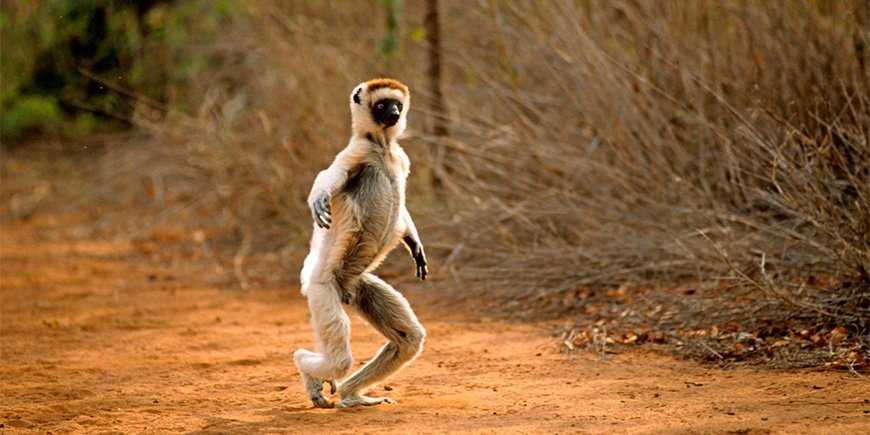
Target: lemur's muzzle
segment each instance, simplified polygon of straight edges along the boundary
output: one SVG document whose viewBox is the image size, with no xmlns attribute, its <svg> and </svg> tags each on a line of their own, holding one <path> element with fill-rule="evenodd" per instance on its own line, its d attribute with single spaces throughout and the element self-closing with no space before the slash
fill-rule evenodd
<svg viewBox="0 0 870 435">
<path fill-rule="evenodd" d="M 397 123 L 400 118 L 400 112 L 396 105 L 390 105 L 389 110 L 383 115 L 382 123 L 387 127 L 392 127 Z"/>
</svg>

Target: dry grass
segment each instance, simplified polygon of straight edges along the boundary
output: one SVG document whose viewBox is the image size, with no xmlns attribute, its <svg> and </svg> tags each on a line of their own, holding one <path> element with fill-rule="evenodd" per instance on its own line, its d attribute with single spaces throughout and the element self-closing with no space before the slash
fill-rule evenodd
<svg viewBox="0 0 870 435">
<path fill-rule="evenodd" d="M 326 166 L 350 135 L 346 95 L 354 84 L 374 76 L 395 76 L 411 86 L 414 101 L 410 136 L 404 143 L 415 165 L 410 204 L 432 256 L 437 281 L 453 297 L 487 294 L 499 300 L 560 297 L 591 288 L 669 286 L 690 283 L 700 286 L 702 303 L 686 307 L 686 315 L 702 323 L 764 314 L 735 303 L 735 297 L 762 293 L 755 308 L 774 300 L 777 318 L 803 317 L 849 325 L 860 335 L 870 319 L 870 83 L 865 65 L 869 40 L 867 1 L 806 1 L 785 3 L 697 1 L 691 2 L 590 1 L 541 3 L 485 1 L 442 4 L 445 82 L 451 137 L 425 135 L 433 115 L 426 90 L 426 49 L 410 35 L 423 24 L 423 2 L 407 1 L 401 28 L 401 56 L 384 61 L 376 50 L 386 21 L 369 5 L 319 2 L 251 3 L 248 15 L 226 29 L 215 47 L 215 65 L 203 80 L 208 90 L 197 113 L 179 114 L 142 104 L 135 120 L 167 146 L 162 151 L 203 182 L 199 195 L 208 195 L 219 210 L 188 225 L 211 228 L 209 234 L 258 250 L 280 249 L 304 253 L 310 224 L 304 199 L 316 172 Z M 432 176 L 446 180 L 439 193 L 429 188 Z M 584 302 L 576 297 L 565 304 L 570 308 Z M 295 277 L 297 264 L 293 263 L 286 274 Z"/>
<path fill-rule="evenodd" d="M 461 253 L 454 256 L 464 278 L 479 282 L 479 289 L 517 294 L 562 292 L 593 286 L 618 286 L 622 283 L 708 281 L 720 277 L 760 290 L 800 310 L 864 327 L 870 315 L 870 145 L 868 137 L 867 75 L 854 42 L 868 39 L 855 14 L 863 3 L 790 3 L 787 7 L 751 2 L 741 6 L 716 2 L 695 2 L 688 4 L 584 3 L 576 9 L 561 3 L 546 8 L 492 3 L 478 9 L 476 32 L 465 36 L 482 51 L 461 53 L 462 64 L 479 80 L 461 91 L 479 98 L 465 107 L 487 107 L 489 112 L 461 123 L 467 132 L 451 141 L 455 198 L 470 199 L 457 207 L 474 226 L 463 227 Z M 807 277 L 824 277 L 829 286 L 808 284 Z"/>
</svg>

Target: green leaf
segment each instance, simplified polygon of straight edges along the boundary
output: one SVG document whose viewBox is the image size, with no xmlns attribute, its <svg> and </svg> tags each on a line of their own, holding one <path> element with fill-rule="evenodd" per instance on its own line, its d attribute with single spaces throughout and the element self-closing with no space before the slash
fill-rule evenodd
<svg viewBox="0 0 870 435">
<path fill-rule="evenodd" d="M 426 31 L 424 27 L 423 26 L 419 26 L 412 29 L 412 30 L 410 34 L 411 39 L 415 42 L 420 42 L 425 39 L 426 35 Z"/>
</svg>

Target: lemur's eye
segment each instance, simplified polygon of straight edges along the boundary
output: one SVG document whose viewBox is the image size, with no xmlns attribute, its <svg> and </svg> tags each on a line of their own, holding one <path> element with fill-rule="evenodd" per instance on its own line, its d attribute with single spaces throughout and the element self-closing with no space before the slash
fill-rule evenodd
<svg viewBox="0 0 870 435">
<path fill-rule="evenodd" d="M 397 103 L 396 108 L 397 106 L 397 108 L 401 113 L 401 111 L 403 107 L 404 106 L 400 103 Z"/>
<path fill-rule="evenodd" d="M 376 105 L 377 109 L 383 109 L 384 105 L 383 103 L 380 103 Z"/>
</svg>

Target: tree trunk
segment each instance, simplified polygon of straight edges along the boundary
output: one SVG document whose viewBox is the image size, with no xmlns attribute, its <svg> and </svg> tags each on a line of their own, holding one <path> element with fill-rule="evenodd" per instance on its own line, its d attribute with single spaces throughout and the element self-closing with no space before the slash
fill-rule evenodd
<svg viewBox="0 0 870 435">
<path fill-rule="evenodd" d="M 426 0 L 426 13 L 424 21 L 427 42 L 428 42 L 428 74 L 433 114 L 432 134 L 436 136 L 444 136 L 448 134 L 447 119 L 442 88 L 442 71 L 439 14 L 437 0 Z"/>
</svg>

